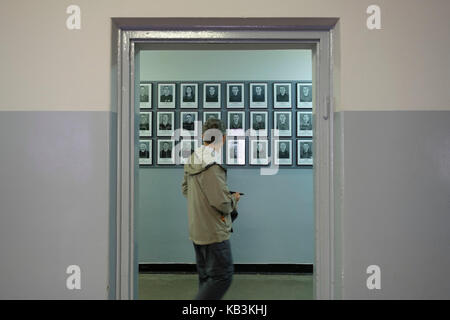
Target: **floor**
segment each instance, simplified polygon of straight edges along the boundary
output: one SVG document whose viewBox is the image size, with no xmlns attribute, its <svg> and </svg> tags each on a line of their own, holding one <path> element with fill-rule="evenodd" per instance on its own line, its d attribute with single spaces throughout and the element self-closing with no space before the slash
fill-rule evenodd
<svg viewBox="0 0 450 320">
<path fill-rule="evenodd" d="M 231 286 L 225 295 L 223 300 L 305 300 L 309 300 L 313 299 L 313 275 L 273 274 L 235 274 Z M 197 274 L 165 274 L 139 273 L 139 299 L 144 300 L 190 300 L 194 298 L 197 292 L 198 281 L 197 280 Z"/>
</svg>

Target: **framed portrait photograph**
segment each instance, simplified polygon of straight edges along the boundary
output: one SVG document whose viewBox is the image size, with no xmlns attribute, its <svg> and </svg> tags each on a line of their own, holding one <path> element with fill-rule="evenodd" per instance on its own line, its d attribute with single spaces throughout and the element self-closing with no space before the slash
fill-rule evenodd
<svg viewBox="0 0 450 320">
<path fill-rule="evenodd" d="M 268 134 L 268 112 L 266 111 L 254 111 L 250 112 L 250 135 L 253 136 L 267 136 Z"/>
<path fill-rule="evenodd" d="M 175 141 L 170 139 L 158 139 L 157 142 L 158 146 L 157 161 L 158 164 L 175 164 Z"/>
<path fill-rule="evenodd" d="M 312 114 L 312 112 L 308 111 L 300 111 L 298 112 L 297 113 L 297 136 L 300 137 L 309 137 L 313 135 Z"/>
<path fill-rule="evenodd" d="M 180 108 L 198 108 L 198 84 L 194 83 L 182 83 L 180 86 Z"/>
<path fill-rule="evenodd" d="M 290 140 L 275 140 L 274 153 L 275 151 L 274 156 L 275 164 L 278 165 L 292 165 L 292 141 Z"/>
<path fill-rule="evenodd" d="M 228 83 L 227 86 L 227 108 L 244 108 L 245 97 L 244 92 L 244 84 L 242 83 Z"/>
<path fill-rule="evenodd" d="M 300 165 L 313 165 L 313 150 L 312 139 L 307 139 L 305 140 L 297 140 L 297 164 Z"/>
<path fill-rule="evenodd" d="M 310 83 L 297 83 L 297 108 L 312 108 L 312 82 L 308 82 Z"/>
<path fill-rule="evenodd" d="M 203 108 L 221 108 L 221 84 L 219 83 L 205 83 L 203 86 Z"/>
<path fill-rule="evenodd" d="M 152 163 L 152 140 L 140 140 L 139 143 L 139 164 L 146 165 L 151 165 Z"/>
<path fill-rule="evenodd" d="M 275 111 L 274 114 L 274 135 L 277 136 L 291 136 L 292 134 L 292 125 L 291 112 L 289 111 Z"/>
<path fill-rule="evenodd" d="M 150 112 L 140 112 L 139 134 L 142 137 L 151 137 L 152 135 L 152 113 Z"/>
<path fill-rule="evenodd" d="M 175 116 L 173 111 L 169 111 L 165 112 L 157 112 L 157 136 L 173 136 L 174 134 L 174 129 L 175 119 L 174 121 Z"/>
<path fill-rule="evenodd" d="M 219 111 L 206 111 L 204 112 L 203 113 L 203 123 L 205 123 L 209 118 L 213 118 L 221 120 L 221 112 Z"/>
<path fill-rule="evenodd" d="M 162 83 L 158 84 L 158 108 L 175 108 L 175 84 L 173 83 Z"/>
<path fill-rule="evenodd" d="M 184 164 L 188 163 L 190 158 L 192 154 L 198 147 L 198 142 L 197 140 L 189 139 L 184 139 L 180 141 L 180 145 L 178 149 L 177 160 L 177 164 Z"/>
<path fill-rule="evenodd" d="M 289 83 L 274 83 L 274 91 L 273 98 L 274 108 L 291 108 L 292 104 L 291 93 L 291 84 Z"/>
<path fill-rule="evenodd" d="M 244 136 L 245 134 L 245 112 L 243 111 L 231 111 L 227 113 L 228 117 L 227 128 L 227 134 L 230 136 Z"/>
<path fill-rule="evenodd" d="M 250 89 L 249 87 L 250 97 L 250 108 L 267 108 L 267 84 L 265 83 L 250 83 Z"/>
<path fill-rule="evenodd" d="M 266 165 L 269 163 L 268 148 L 268 140 L 259 140 L 252 139 L 250 142 L 249 156 L 251 165 Z"/>
<path fill-rule="evenodd" d="M 152 108 L 152 85 L 151 83 L 145 84 L 146 83 L 141 83 L 140 86 L 140 108 Z"/>
<path fill-rule="evenodd" d="M 230 165 L 245 165 L 245 140 L 243 139 L 233 140 L 235 139 L 227 139 L 227 164 Z"/>
<path fill-rule="evenodd" d="M 198 112 L 180 112 L 180 122 L 181 136 L 189 136 L 196 137 L 197 135 L 198 130 L 197 126 L 198 122 Z"/>
</svg>

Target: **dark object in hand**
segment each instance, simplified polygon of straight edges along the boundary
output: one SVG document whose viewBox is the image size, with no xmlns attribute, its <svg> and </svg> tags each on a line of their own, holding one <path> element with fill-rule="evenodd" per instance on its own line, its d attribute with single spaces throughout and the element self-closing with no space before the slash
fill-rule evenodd
<svg viewBox="0 0 450 320">
<path fill-rule="evenodd" d="M 235 208 L 231 213 L 231 218 L 233 223 L 234 221 L 238 216 L 238 213 Z"/>
</svg>

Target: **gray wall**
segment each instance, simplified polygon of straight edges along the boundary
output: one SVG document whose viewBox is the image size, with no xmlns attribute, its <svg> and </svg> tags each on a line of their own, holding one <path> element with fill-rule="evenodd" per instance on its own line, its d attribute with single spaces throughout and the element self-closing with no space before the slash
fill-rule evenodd
<svg viewBox="0 0 450 320">
<path fill-rule="evenodd" d="M 240 217 L 236 220 L 232 237 L 233 252 L 235 263 L 314 263 L 314 255 L 313 170 L 309 168 L 295 169 L 281 169 L 275 176 L 261 176 L 259 169 L 229 168 L 228 180 L 230 188 L 246 193 L 239 205 Z M 258 50 L 157 50 L 140 52 L 140 81 L 158 81 L 253 80 L 257 81 L 284 80 L 310 80 L 312 71 L 311 50 L 265 50 L 260 46 Z M 177 168 L 139 168 L 138 257 L 140 263 L 194 263 L 195 259 L 191 242 L 188 237 L 186 199 L 181 195 L 180 186 L 184 170 Z M 234 45 L 233 49 L 243 49 L 248 47 Z M 293 153 L 296 147 L 294 142 Z"/>
<path fill-rule="evenodd" d="M 108 262 L 109 244 L 110 228 L 114 230 L 113 223 L 109 227 L 110 215 L 114 209 L 111 204 L 110 173 L 110 127 L 113 120 L 110 112 L 4 112 L 0 113 L 0 272 L 0 299 L 104 299 L 108 297 L 108 277 L 114 273 L 108 271 L 113 265 Z M 66 268 L 70 265 L 78 265 L 81 269 L 81 290 L 67 290 L 66 285 Z M 112 290 L 115 283 L 111 282 Z"/>
<path fill-rule="evenodd" d="M 450 265 L 450 125 L 450 111 L 391 111 L 367 112 L 347 111 L 337 116 L 338 140 L 336 153 L 340 164 L 338 183 L 340 196 L 336 200 L 338 219 L 342 236 L 336 255 L 340 259 L 341 279 L 338 279 L 338 295 L 346 299 L 450 299 L 450 281 L 446 278 Z M 366 268 L 370 265 L 378 265 L 381 269 L 381 290 L 368 290 L 366 286 Z"/>
<path fill-rule="evenodd" d="M 234 225 L 234 232 L 231 239 L 233 247 L 233 256 L 235 263 L 313 263 L 314 259 L 313 196 L 313 177 L 311 169 L 298 169 L 280 170 L 276 176 L 259 176 L 259 169 L 237 169 L 231 168 L 228 172 L 228 182 L 231 189 L 245 193 L 239 205 L 239 216 Z M 192 243 L 188 240 L 186 199 L 181 195 L 181 183 L 183 176 L 183 169 L 145 169 L 140 169 L 139 184 L 139 204 L 138 231 L 139 261 L 151 263 L 166 262 L 195 263 Z"/>
</svg>

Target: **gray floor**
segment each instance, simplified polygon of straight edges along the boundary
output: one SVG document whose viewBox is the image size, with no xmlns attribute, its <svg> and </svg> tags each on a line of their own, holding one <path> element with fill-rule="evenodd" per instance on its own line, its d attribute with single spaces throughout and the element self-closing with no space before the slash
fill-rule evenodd
<svg viewBox="0 0 450 320">
<path fill-rule="evenodd" d="M 223 299 L 226 300 L 303 300 L 313 299 L 313 275 L 259 274 L 235 274 L 230 288 Z M 196 274 L 161 274 L 141 273 L 139 276 L 139 299 L 144 300 L 192 300 L 196 295 L 198 283 Z"/>
</svg>

